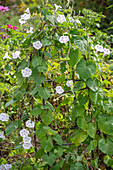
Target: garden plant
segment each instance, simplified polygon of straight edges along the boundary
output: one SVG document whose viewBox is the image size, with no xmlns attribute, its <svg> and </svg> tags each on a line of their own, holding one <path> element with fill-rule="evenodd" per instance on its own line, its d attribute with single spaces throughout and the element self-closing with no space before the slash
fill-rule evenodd
<svg viewBox="0 0 113 170">
<path fill-rule="evenodd" d="M 38 12 L 30 12 L 28 7 L 20 17 L 19 22 L 20 26 L 12 25 L 8 23 L 7 25 L 2 25 L 0 35 L 0 111 L 0 169 L 25 170 L 88 170 L 113 168 L 113 66 L 111 57 L 112 55 L 112 48 L 110 43 L 113 37 L 102 32 L 98 29 L 101 20 L 104 16 L 91 10 L 83 9 L 82 14 L 74 15 L 71 8 L 64 9 L 60 6 L 47 4 L 45 8 L 38 9 Z M 8 12 L 8 8 L 0 6 L 1 15 Z"/>
</svg>

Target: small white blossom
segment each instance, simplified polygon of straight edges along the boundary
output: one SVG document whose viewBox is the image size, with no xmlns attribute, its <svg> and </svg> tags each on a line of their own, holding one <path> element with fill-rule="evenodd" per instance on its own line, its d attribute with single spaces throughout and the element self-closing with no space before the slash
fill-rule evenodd
<svg viewBox="0 0 113 170">
<path fill-rule="evenodd" d="M 104 54 L 110 54 L 110 50 L 106 48 L 104 48 Z"/>
<path fill-rule="evenodd" d="M 20 17 L 19 22 L 21 25 L 22 27 L 22 24 L 26 23 L 27 20 L 30 19 L 31 14 L 30 13 L 29 8 L 28 8 L 24 11 L 27 12 L 22 15 L 21 14 L 21 19 Z"/>
<path fill-rule="evenodd" d="M 25 11 L 26 13 L 30 14 L 30 11 L 28 7 Z"/>
<path fill-rule="evenodd" d="M 12 53 L 13 57 L 13 59 L 19 58 L 20 57 L 19 54 L 20 56 L 20 51 L 17 51 Z"/>
<path fill-rule="evenodd" d="M 5 139 L 4 132 L 2 132 L 4 131 L 0 132 L 0 138 Z"/>
<path fill-rule="evenodd" d="M 56 11 L 60 8 L 63 8 L 59 5 L 54 4 L 55 8 L 55 12 Z"/>
<path fill-rule="evenodd" d="M 26 21 L 21 19 L 19 19 L 19 23 L 20 23 L 22 27 L 22 24 L 26 23 Z"/>
<path fill-rule="evenodd" d="M 3 58 L 4 59 L 8 58 L 11 59 L 8 55 L 8 52 L 6 52 Z"/>
<path fill-rule="evenodd" d="M 96 51 L 103 52 L 104 51 L 103 46 L 97 44 L 95 47 Z"/>
<path fill-rule="evenodd" d="M 68 87 L 72 87 L 73 85 L 73 80 L 68 80 L 66 83 L 66 84 Z"/>
<path fill-rule="evenodd" d="M 61 43 L 65 43 L 69 41 L 69 37 L 67 36 L 61 36 L 59 39 L 60 44 Z"/>
<path fill-rule="evenodd" d="M 57 21 L 61 24 L 64 22 L 66 22 L 66 19 L 64 15 L 60 15 L 60 13 L 58 17 L 57 16 Z"/>
<path fill-rule="evenodd" d="M 32 144 L 30 143 L 24 143 L 23 146 L 24 149 L 30 149 L 32 146 Z"/>
<path fill-rule="evenodd" d="M 23 76 L 24 77 L 28 77 L 32 74 L 32 70 L 27 67 L 26 68 L 21 71 L 21 72 Z"/>
<path fill-rule="evenodd" d="M 26 126 L 32 128 L 34 128 L 35 124 L 36 123 L 30 120 L 27 120 L 26 122 Z"/>
<path fill-rule="evenodd" d="M 0 120 L 3 121 L 8 121 L 9 119 L 9 115 L 8 115 L 5 113 L 1 113 L 0 116 Z"/>
<path fill-rule="evenodd" d="M 4 164 L 5 170 L 10 170 L 12 166 L 11 164 Z"/>
<path fill-rule="evenodd" d="M 25 136 L 27 137 L 23 137 L 23 142 L 26 143 L 31 143 L 31 137 Z"/>
<path fill-rule="evenodd" d="M 25 137 L 27 137 L 29 133 L 29 131 L 25 129 L 22 129 L 20 132 L 20 136 Z"/>
<path fill-rule="evenodd" d="M 12 166 L 11 164 L 4 164 L 0 165 L 0 170 L 10 170 Z"/>
<path fill-rule="evenodd" d="M 42 47 L 42 43 L 39 41 L 35 41 L 37 42 L 33 42 L 33 47 L 36 49 L 40 49 Z"/>
<path fill-rule="evenodd" d="M 74 19 L 72 17 L 68 17 L 69 21 L 72 23 L 74 23 Z"/>
<path fill-rule="evenodd" d="M 30 27 L 30 30 L 27 30 L 27 33 L 33 33 L 33 27 Z"/>
<path fill-rule="evenodd" d="M 5 170 L 4 164 L 3 164 L 1 165 L 0 166 L 0 170 Z"/>
<path fill-rule="evenodd" d="M 30 14 L 23 13 L 25 14 L 21 15 L 21 19 L 26 20 L 30 19 Z"/>
<path fill-rule="evenodd" d="M 64 92 L 64 91 L 61 86 L 57 86 L 56 89 L 56 93 L 61 94 Z"/>
</svg>

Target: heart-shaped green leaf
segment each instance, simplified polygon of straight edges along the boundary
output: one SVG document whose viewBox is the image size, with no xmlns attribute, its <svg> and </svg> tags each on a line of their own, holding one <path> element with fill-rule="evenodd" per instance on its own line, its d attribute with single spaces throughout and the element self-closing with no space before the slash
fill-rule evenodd
<svg viewBox="0 0 113 170">
<path fill-rule="evenodd" d="M 50 96 L 50 92 L 47 87 L 39 87 L 38 89 L 38 93 L 40 97 L 45 99 L 46 101 Z"/>
<path fill-rule="evenodd" d="M 105 118 L 107 117 L 99 117 L 98 122 L 99 127 L 102 132 L 108 134 L 109 135 L 113 135 L 113 116 L 108 116 L 110 117 Z"/>
<path fill-rule="evenodd" d="M 46 15 L 47 20 L 49 20 L 54 26 L 55 24 L 55 16 L 53 15 Z"/>
<path fill-rule="evenodd" d="M 79 144 L 81 143 L 86 139 L 88 135 L 87 134 L 87 133 L 83 131 L 78 133 L 77 133 L 72 140 L 73 143 L 77 146 L 81 145 Z"/>
<path fill-rule="evenodd" d="M 47 162 L 50 166 L 52 166 L 56 160 L 56 158 L 55 153 L 54 155 L 51 151 L 49 155 L 49 157 L 46 153 L 43 157 L 43 160 Z"/>
<path fill-rule="evenodd" d="M 88 48 L 88 44 L 85 38 L 82 38 L 78 36 L 77 35 L 74 39 L 74 43 L 80 50 L 83 54 L 86 54 L 86 52 Z"/>
<path fill-rule="evenodd" d="M 92 76 L 90 75 L 93 75 L 96 71 L 96 66 L 94 62 L 90 61 L 87 62 L 86 60 L 81 60 L 77 63 L 76 70 L 80 77 L 84 80 L 86 80 Z"/>
<path fill-rule="evenodd" d="M 18 127 L 18 121 L 13 122 L 15 123 L 10 123 L 6 128 L 5 130 L 6 134 L 6 136 L 10 135 L 11 133 L 15 131 Z"/>
<path fill-rule="evenodd" d="M 56 134 L 53 138 L 57 143 L 58 145 L 62 145 L 62 139 L 60 135 L 58 134 Z"/>
<path fill-rule="evenodd" d="M 82 129 L 82 130 L 86 130 L 88 127 L 87 123 L 85 119 L 81 117 L 78 117 L 77 119 L 77 123 L 78 127 Z"/>
<path fill-rule="evenodd" d="M 87 85 L 91 90 L 96 92 L 98 89 L 99 84 L 97 79 L 94 77 L 93 79 L 89 78 L 90 79 L 87 79 L 86 83 Z"/>
<path fill-rule="evenodd" d="M 113 153 L 113 143 L 108 137 L 106 140 L 103 138 L 99 140 L 99 142 L 98 146 L 100 150 L 104 153 L 105 153 L 109 156 L 112 157 Z"/>
<path fill-rule="evenodd" d="M 97 128 L 95 124 L 93 123 L 89 123 L 88 127 L 87 132 L 90 137 L 95 138 Z"/>
<path fill-rule="evenodd" d="M 72 67 L 79 61 L 81 57 L 81 53 L 79 49 L 73 50 L 75 49 L 71 49 L 69 55 L 70 60 L 69 61 L 70 66 Z"/>
</svg>

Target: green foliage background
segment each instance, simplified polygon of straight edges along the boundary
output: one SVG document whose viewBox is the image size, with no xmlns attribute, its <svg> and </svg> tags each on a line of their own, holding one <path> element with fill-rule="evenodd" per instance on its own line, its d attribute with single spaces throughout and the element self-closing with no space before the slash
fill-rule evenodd
<svg viewBox="0 0 113 170">
<path fill-rule="evenodd" d="M 1 130 L 6 132 L 5 133 L 6 140 L 1 139 L 1 155 L 0 163 L 10 163 L 13 165 L 12 169 L 40 169 L 38 170 L 47 169 L 66 169 L 75 170 L 84 169 L 113 168 L 113 66 L 111 57 L 112 55 L 112 35 L 102 32 L 100 28 L 101 19 L 104 18 L 103 14 L 95 12 L 84 8 L 79 15 L 74 15 L 73 11 L 76 4 L 73 4 L 73 10 L 71 4 L 64 3 L 63 6 L 67 8 L 55 12 L 53 6 L 47 3 L 46 6 L 36 8 L 35 2 L 31 1 L 31 3 L 26 1 L 23 9 L 30 6 L 31 12 L 33 14 L 27 24 L 21 27 L 17 22 L 18 16 L 15 20 L 11 19 L 9 23 L 18 27 L 17 31 L 11 30 L 7 31 L 7 26 L 3 24 L 2 29 L 1 36 L 8 35 L 9 39 L 1 38 L 0 55 L 0 107 L 0 112 L 8 113 L 11 119 L 7 122 L 0 122 Z M 27 119 L 35 120 L 35 128 L 29 131 L 32 138 L 33 147 L 29 150 L 22 149 L 22 138 L 18 132 L 25 127 L 25 123 Z M 110 55 L 104 55 L 95 50 L 95 45 L 99 44 L 106 48 L 110 49 Z M 26 67 L 32 68 L 32 75 L 28 78 L 24 78 L 20 72 Z M 67 21 L 61 24 L 56 21 L 56 19 L 59 14 L 65 14 Z M 33 48 L 33 42 L 38 40 L 40 40 L 42 44 L 42 48 L 38 50 Z M 17 50 L 21 50 L 21 58 L 12 59 L 12 52 Z M 59 42 L 59 38 L 63 35 L 69 36 L 69 42 L 62 44 Z M 60 95 L 55 92 L 56 86 L 62 86 L 64 93 Z M 72 88 L 66 86 L 67 80 L 73 80 L 74 83 Z M 34 31 L 33 35 L 25 32 L 33 25 Z M 2 60 L 5 53 L 7 51 L 11 59 Z M 68 19 L 73 15 L 71 21 Z"/>
</svg>

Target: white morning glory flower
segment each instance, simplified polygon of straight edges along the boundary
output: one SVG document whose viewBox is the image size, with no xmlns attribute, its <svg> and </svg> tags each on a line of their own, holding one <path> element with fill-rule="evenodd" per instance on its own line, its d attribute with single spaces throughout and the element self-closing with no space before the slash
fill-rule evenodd
<svg viewBox="0 0 113 170">
<path fill-rule="evenodd" d="M 35 41 L 37 42 L 33 42 L 33 47 L 36 49 L 40 49 L 42 47 L 42 43 L 39 41 Z"/>
<path fill-rule="evenodd" d="M 21 25 L 22 27 L 22 24 L 26 23 L 26 20 L 30 19 L 30 15 L 31 15 L 28 7 L 25 11 L 26 13 L 25 12 L 22 16 L 21 14 L 21 19 L 20 17 L 19 22 Z"/>
<path fill-rule="evenodd" d="M 31 143 L 31 137 L 25 136 L 27 137 L 23 137 L 23 142 L 26 143 Z"/>
<path fill-rule="evenodd" d="M 30 27 L 30 30 L 27 30 L 27 33 L 33 33 L 33 27 Z"/>
<path fill-rule="evenodd" d="M 5 139 L 4 132 L 2 132 L 4 131 L 0 132 L 0 138 Z"/>
<path fill-rule="evenodd" d="M 30 120 L 27 120 L 26 122 L 26 126 L 32 128 L 34 128 L 35 124 L 36 123 Z"/>
<path fill-rule="evenodd" d="M 64 22 L 66 22 L 66 19 L 64 15 L 60 15 L 60 13 L 58 17 L 57 16 L 57 21 L 61 24 Z"/>
<path fill-rule="evenodd" d="M 13 57 L 13 59 L 19 58 L 20 57 L 19 54 L 20 56 L 20 51 L 17 51 L 12 53 Z"/>
<path fill-rule="evenodd" d="M 73 80 L 68 80 L 66 83 L 66 84 L 68 87 L 72 87 L 73 85 Z"/>
<path fill-rule="evenodd" d="M 29 131 L 25 129 L 22 129 L 20 132 L 20 136 L 25 137 L 27 137 L 29 133 Z"/>
<path fill-rule="evenodd" d="M 24 143 L 23 146 L 24 149 L 30 149 L 32 146 L 32 144 L 30 143 Z"/>
<path fill-rule="evenodd" d="M 11 164 L 4 164 L 5 170 L 10 170 L 12 166 Z"/>
<path fill-rule="evenodd" d="M 67 36 L 61 36 L 59 39 L 60 44 L 61 43 L 65 43 L 69 41 L 69 37 Z"/>
<path fill-rule="evenodd" d="M 61 94 L 64 92 L 63 88 L 61 86 L 57 86 L 56 89 L 56 93 Z"/>
<path fill-rule="evenodd" d="M 104 54 L 110 54 L 110 50 L 106 48 L 104 48 Z"/>
<path fill-rule="evenodd" d="M 1 113 L 0 116 L 0 120 L 3 121 L 8 121 L 9 119 L 9 115 L 5 113 Z"/>
<path fill-rule="evenodd" d="M 0 170 L 5 170 L 4 164 L 3 164 L 1 165 L 0 166 Z"/>
<path fill-rule="evenodd" d="M 54 4 L 55 8 L 55 12 L 56 11 L 60 8 L 63 8 L 59 5 Z"/>
<path fill-rule="evenodd" d="M 23 13 L 25 14 L 21 15 L 21 19 L 26 20 L 30 19 L 30 14 Z"/>
<path fill-rule="evenodd" d="M 21 19 L 19 19 L 19 23 L 20 23 L 22 27 L 22 24 L 26 23 L 26 21 Z"/>
<path fill-rule="evenodd" d="M 4 59 L 8 58 L 11 59 L 8 55 L 8 52 L 6 52 L 3 58 Z"/>
<path fill-rule="evenodd" d="M 74 23 L 74 19 L 70 16 L 68 17 L 69 21 L 69 22 Z"/>
<path fill-rule="evenodd" d="M 30 14 L 30 11 L 28 7 L 25 11 L 26 13 Z"/>
<path fill-rule="evenodd" d="M 95 47 L 96 51 L 103 52 L 104 51 L 103 46 L 97 44 Z"/>
<path fill-rule="evenodd" d="M 32 74 L 32 70 L 27 67 L 26 68 L 21 71 L 21 72 L 23 76 L 24 77 L 28 77 Z"/>
</svg>

